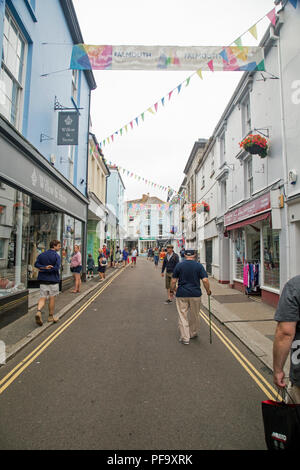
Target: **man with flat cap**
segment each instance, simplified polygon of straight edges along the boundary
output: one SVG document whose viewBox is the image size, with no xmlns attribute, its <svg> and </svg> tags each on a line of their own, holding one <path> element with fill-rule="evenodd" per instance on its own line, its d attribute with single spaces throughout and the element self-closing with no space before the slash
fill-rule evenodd
<svg viewBox="0 0 300 470">
<path fill-rule="evenodd" d="M 172 303 L 173 296 L 173 292 L 171 288 L 170 289 L 172 279 L 172 275 L 174 270 L 176 266 L 179 262 L 179 258 L 177 254 L 173 251 L 173 245 L 167 245 L 167 253 L 165 257 L 163 262 L 161 275 L 164 277 L 164 272 L 166 269 L 166 275 L 165 280 L 166 278 L 165 286 L 167 290 L 168 298 L 165 302 L 165 304 L 169 304 Z"/>
<path fill-rule="evenodd" d="M 202 280 L 205 289 L 208 295 L 211 295 L 210 286 L 207 273 L 202 264 L 199 263 L 195 260 L 196 254 L 195 250 L 189 249 L 185 249 L 185 260 L 177 265 L 174 269 L 171 284 L 171 289 L 176 292 L 176 303 L 178 314 L 178 323 L 180 335 L 180 340 L 178 340 L 187 346 L 192 338 L 197 338 L 200 324 L 199 314 L 201 305 L 201 297 L 202 293 L 200 285 L 200 280 Z M 177 281 L 179 286 L 176 288 Z"/>
</svg>

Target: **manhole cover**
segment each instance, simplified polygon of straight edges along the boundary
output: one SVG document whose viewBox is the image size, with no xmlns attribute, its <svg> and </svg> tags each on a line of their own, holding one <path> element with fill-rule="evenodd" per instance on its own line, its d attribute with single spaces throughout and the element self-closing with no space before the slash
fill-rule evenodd
<svg viewBox="0 0 300 470">
<path fill-rule="evenodd" d="M 221 303 L 236 303 L 251 302 L 246 295 L 235 294 L 233 295 L 218 295 L 212 296 L 215 300 Z"/>
</svg>

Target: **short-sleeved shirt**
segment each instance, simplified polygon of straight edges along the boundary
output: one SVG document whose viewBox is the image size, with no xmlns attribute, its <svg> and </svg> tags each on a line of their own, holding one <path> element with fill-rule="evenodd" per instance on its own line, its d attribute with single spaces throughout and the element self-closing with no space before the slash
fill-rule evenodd
<svg viewBox="0 0 300 470">
<path fill-rule="evenodd" d="M 284 287 L 276 310 L 274 320 L 280 322 L 297 322 L 295 338 L 292 343 L 290 358 L 290 379 L 293 384 L 300 386 L 300 275 L 298 275 L 289 280 Z"/>
<path fill-rule="evenodd" d="M 176 293 L 176 297 L 201 297 L 202 293 L 200 285 L 200 280 L 208 277 L 207 273 L 202 264 L 199 263 L 193 260 L 185 260 L 176 265 L 172 277 L 178 279 L 178 288 Z"/>
</svg>

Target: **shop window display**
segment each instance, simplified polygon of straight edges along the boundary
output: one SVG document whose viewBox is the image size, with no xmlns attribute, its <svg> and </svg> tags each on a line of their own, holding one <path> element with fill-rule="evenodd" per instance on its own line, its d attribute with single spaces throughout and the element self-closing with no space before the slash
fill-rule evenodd
<svg viewBox="0 0 300 470">
<path fill-rule="evenodd" d="M 273 230 L 267 222 L 263 226 L 263 232 L 264 254 L 264 286 L 279 289 L 280 287 L 280 230 Z"/>
<path fill-rule="evenodd" d="M 62 277 L 63 279 L 67 277 L 72 275 L 70 268 L 70 264 L 74 248 L 75 240 L 74 242 L 75 236 L 75 221 L 73 217 L 64 214 L 64 220 L 63 239 L 61 256 L 62 264 Z"/>
<path fill-rule="evenodd" d="M 0 297 L 19 292 L 26 289 L 27 279 L 27 256 L 29 225 L 30 203 L 30 197 L 4 183 L 1 183 L 0 190 L 0 288 Z"/>
<path fill-rule="evenodd" d="M 239 228 L 236 232 L 235 237 L 236 235 L 235 244 L 235 275 L 236 279 L 243 279 L 243 270 L 245 259 L 245 234 L 244 230 L 240 229 Z"/>
<path fill-rule="evenodd" d="M 30 222 L 30 244 L 28 266 L 28 278 L 31 282 L 37 280 L 38 275 L 38 271 L 34 266 L 37 256 L 41 253 L 49 249 L 50 245 L 50 241 L 56 239 L 60 240 L 61 236 L 61 222 L 62 214 L 48 210 L 42 210 L 40 203 L 33 201 Z M 47 206 L 43 205 L 43 209 Z"/>
</svg>

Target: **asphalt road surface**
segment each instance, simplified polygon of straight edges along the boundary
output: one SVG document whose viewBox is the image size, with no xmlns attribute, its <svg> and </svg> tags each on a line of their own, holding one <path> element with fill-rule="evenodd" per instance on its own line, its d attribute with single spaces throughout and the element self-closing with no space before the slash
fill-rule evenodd
<svg viewBox="0 0 300 470">
<path fill-rule="evenodd" d="M 271 383 L 270 373 L 240 342 L 214 320 L 220 334 L 213 333 L 213 344 L 209 343 L 209 331 L 204 314 L 201 319 L 201 334 L 187 346 L 178 342 L 177 313 L 175 303 L 165 306 L 166 294 L 163 280 L 152 262 L 138 258 L 137 267 L 118 271 L 117 276 L 105 286 L 101 284 L 95 298 L 86 299 L 56 325 L 52 327 L 0 369 L 0 449 L 66 449 L 149 450 L 153 449 L 246 450 L 266 449 L 261 414 L 261 401 L 268 398 L 261 384 Z M 238 352 L 242 353 L 261 376 L 254 372 L 250 373 L 243 360 L 237 360 Z M 231 342 L 221 341 L 222 331 Z M 233 344 L 229 349 L 225 344 Z"/>
</svg>

